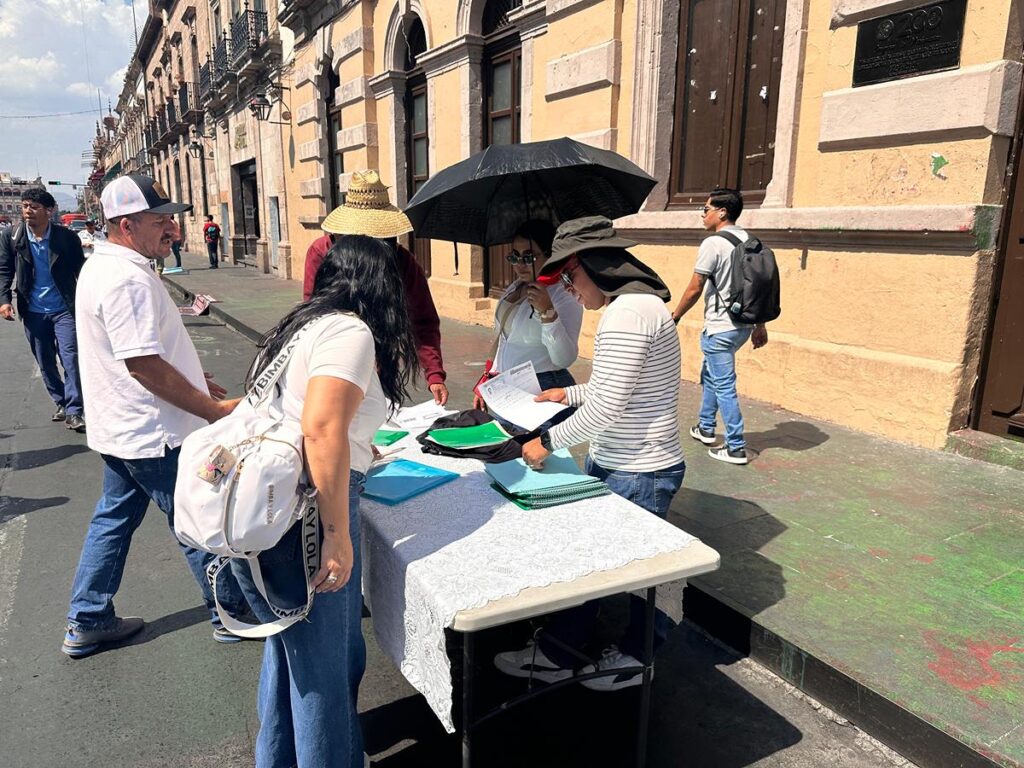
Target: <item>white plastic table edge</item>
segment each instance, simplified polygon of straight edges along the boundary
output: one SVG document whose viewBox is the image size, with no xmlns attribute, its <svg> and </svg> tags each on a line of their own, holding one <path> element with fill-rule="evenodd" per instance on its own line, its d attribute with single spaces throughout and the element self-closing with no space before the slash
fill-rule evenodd
<svg viewBox="0 0 1024 768">
<path fill-rule="evenodd" d="M 473 632 L 579 605 L 590 600 L 688 578 L 716 570 L 721 562 L 719 553 L 699 540 L 695 540 L 685 548 L 664 553 L 646 559 L 633 561 L 621 567 L 592 573 L 574 580 L 526 589 L 515 595 L 491 601 L 483 606 L 458 612 L 450 628 L 459 632 Z"/>
</svg>

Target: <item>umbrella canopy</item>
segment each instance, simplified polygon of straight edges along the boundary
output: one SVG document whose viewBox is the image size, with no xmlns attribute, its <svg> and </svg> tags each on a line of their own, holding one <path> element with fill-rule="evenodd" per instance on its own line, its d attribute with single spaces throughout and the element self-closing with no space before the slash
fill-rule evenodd
<svg viewBox="0 0 1024 768">
<path fill-rule="evenodd" d="M 637 212 L 657 181 L 632 162 L 613 152 L 596 148 L 567 138 L 546 141 L 493 146 L 432 176 L 409 202 L 404 212 L 412 222 L 417 237 L 485 245 L 511 242 L 518 226 L 530 219 L 546 220 L 557 226 L 565 221 L 585 216 L 602 215 L 612 219 Z"/>
</svg>

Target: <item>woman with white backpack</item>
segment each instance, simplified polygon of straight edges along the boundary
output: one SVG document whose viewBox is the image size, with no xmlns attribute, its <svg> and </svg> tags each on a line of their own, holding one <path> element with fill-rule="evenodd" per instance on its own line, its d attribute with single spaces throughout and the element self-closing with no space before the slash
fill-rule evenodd
<svg viewBox="0 0 1024 768">
<path fill-rule="evenodd" d="M 256 745 L 256 767 L 353 768 L 363 765 L 364 753 L 356 703 L 358 687 L 365 668 L 365 646 L 361 631 L 361 589 L 359 493 L 372 460 L 372 437 L 387 417 L 387 403 L 401 403 L 418 371 L 417 356 L 397 267 L 387 245 L 368 236 L 340 237 L 319 267 L 310 299 L 297 306 L 264 339 L 247 377 L 247 390 L 301 329 L 310 326 L 298 341 L 277 384 L 285 416 L 300 421 L 310 482 L 316 487 L 321 527 L 320 566 L 312 581 L 317 594 L 308 617 L 266 640 L 258 697 L 258 712 L 261 723 Z M 259 564 L 267 594 L 274 606 L 290 608 L 306 604 L 307 592 L 302 524 L 294 524 L 276 546 L 259 554 Z M 231 566 L 257 617 L 266 623 L 277 618 L 261 595 L 246 559 L 233 559 Z"/>
</svg>

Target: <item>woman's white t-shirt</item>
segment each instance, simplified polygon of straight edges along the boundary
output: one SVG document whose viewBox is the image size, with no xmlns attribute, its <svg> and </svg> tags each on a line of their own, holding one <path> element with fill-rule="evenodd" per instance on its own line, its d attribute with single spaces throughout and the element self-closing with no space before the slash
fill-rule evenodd
<svg viewBox="0 0 1024 768">
<path fill-rule="evenodd" d="M 300 340 L 282 377 L 285 413 L 291 418 L 301 420 L 308 381 L 313 376 L 330 376 L 346 380 L 358 386 L 365 395 L 352 420 L 348 435 L 350 444 L 351 468 L 365 474 L 372 463 L 372 439 L 386 418 L 386 401 L 376 370 L 375 346 L 371 331 L 363 321 L 351 314 L 336 314 L 321 321 Z"/>
</svg>

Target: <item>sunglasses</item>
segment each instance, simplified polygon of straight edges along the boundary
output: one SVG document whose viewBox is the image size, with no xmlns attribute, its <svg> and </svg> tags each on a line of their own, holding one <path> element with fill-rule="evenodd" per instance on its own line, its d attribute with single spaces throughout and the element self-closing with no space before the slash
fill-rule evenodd
<svg viewBox="0 0 1024 768">
<path fill-rule="evenodd" d="M 520 264 L 527 265 L 531 265 L 535 263 L 536 259 L 535 255 L 531 250 L 527 250 L 520 252 L 514 249 L 512 249 L 506 256 L 507 261 L 513 265 Z"/>
<path fill-rule="evenodd" d="M 563 287 L 568 291 L 573 291 L 573 274 L 577 268 L 575 268 L 563 270 L 559 275 L 559 279 Z"/>
</svg>

